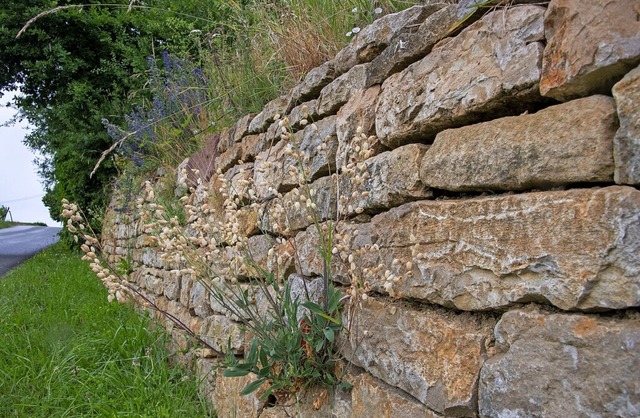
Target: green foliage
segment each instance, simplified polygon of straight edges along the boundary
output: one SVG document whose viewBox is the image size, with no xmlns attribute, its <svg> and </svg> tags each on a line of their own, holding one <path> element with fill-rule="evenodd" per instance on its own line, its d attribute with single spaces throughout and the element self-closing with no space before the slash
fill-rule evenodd
<svg viewBox="0 0 640 418">
<path fill-rule="evenodd" d="M 274 280 L 275 296 L 273 302 L 271 315 L 253 322 L 250 327 L 255 336 L 250 343 L 249 351 L 241 363 L 232 353 L 226 357 L 223 375 L 229 377 L 239 377 L 254 373 L 257 378 L 245 386 L 240 394 L 246 395 L 255 391 L 267 382 L 267 387 L 260 397 L 265 398 L 272 394 L 280 398 L 286 398 L 310 387 L 321 386 L 331 389 L 340 384 L 340 378 L 337 374 L 336 366 L 339 358 L 335 353 L 336 335 L 342 328 L 340 305 L 341 292 L 330 284 L 325 295 L 329 299 L 326 308 L 309 300 L 301 304 L 299 300 L 292 298 L 288 283 L 281 289 Z M 247 292 L 239 292 L 240 298 L 233 303 L 244 313 L 251 304 Z M 301 318 L 297 317 L 301 306 L 305 308 L 306 314 Z M 229 304 L 229 300 L 222 303 Z"/>
<path fill-rule="evenodd" d="M 0 206 L 0 221 L 4 221 L 9 211 L 9 207 L 8 207 L 1 205 Z"/>
<path fill-rule="evenodd" d="M 0 416 L 60 417 L 79 416 L 102 416 L 205 417 L 210 415 L 204 402 L 198 395 L 196 380 L 178 367 L 167 364 L 166 336 L 157 330 L 150 330 L 149 321 L 127 305 L 106 302 L 106 290 L 76 253 L 67 251 L 58 245 L 44 251 L 0 280 L 0 331 L 3 337 L 0 349 Z"/>
</svg>

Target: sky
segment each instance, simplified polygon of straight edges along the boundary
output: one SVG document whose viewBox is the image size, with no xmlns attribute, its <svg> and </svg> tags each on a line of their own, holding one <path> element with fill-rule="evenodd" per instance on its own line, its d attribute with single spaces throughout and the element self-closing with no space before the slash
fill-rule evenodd
<svg viewBox="0 0 640 418">
<path fill-rule="evenodd" d="M 43 222 L 50 226 L 60 226 L 60 224 L 50 218 L 48 210 L 41 201 L 44 194 L 44 189 L 37 174 L 37 165 L 33 162 L 36 156 L 22 141 L 29 131 L 26 122 L 9 127 L 1 126 L 15 114 L 16 110 L 6 106 L 17 92 L 2 92 L 6 93 L 0 98 L 0 205 L 8 206 L 15 222 Z M 10 220 L 9 215 L 6 220 Z"/>
</svg>

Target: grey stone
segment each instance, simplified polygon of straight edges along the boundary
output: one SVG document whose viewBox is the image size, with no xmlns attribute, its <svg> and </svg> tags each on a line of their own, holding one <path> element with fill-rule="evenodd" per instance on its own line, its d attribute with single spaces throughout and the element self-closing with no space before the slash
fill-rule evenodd
<svg viewBox="0 0 640 418">
<path fill-rule="evenodd" d="M 640 185 L 640 66 L 629 73 L 613 87 L 613 94 L 616 101 L 620 126 L 614 140 L 615 179 L 616 183 L 636 185 Z"/>
<path fill-rule="evenodd" d="M 540 100 L 538 90 L 543 44 L 543 8 L 535 6 L 520 6 L 490 13 L 466 29 L 458 36 L 436 46 L 429 55 L 400 72 L 391 76 L 384 82 L 376 111 L 376 133 L 384 145 L 393 148 L 412 141 L 431 141 L 439 131 L 502 115 L 514 114 Z"/>
<path fill-rule="evenodd" d="M 618 125 L 613 99 L 606 96 L 593 96 L 544 109 L 534 114 L 503 118 L 455 129 L 446 130 L 438 134 L 433 144 L 426 153 L 420 170 L 423 183 L 434 188 L 455 191 L 509 190 L 546 189 L 576 183 L 611 182 L 613 178 L 613 139 Z"/>
<path fill-rule="evenodd" d="M 346 103 L 349 99 L 359 91 L 364 89 L 366 84 L 366 70 L 368 63 L 355 66 L 322 89 L 318 101 L 317 110 L 319 117 L 325 117 L 336 113 L 342 105 Z"/>
<path fill-rule="evenodd" d="M 577 417 L 637 417 L 640 413 L 640 319 L 636 313 L 610 318 L 584 315 L 547 313 L 536 309 L 508 311 L 497 324 L 495 332 L 499 353 L 485 362 L 480 375 L 479 408 L 482 417 L 535 417 L 550 416 Z"/>
<path fill-rule="evenodd" d="M 640 21 L 637 17 L 640 9 L 637 0 L 552 0 L 545 15 L 545 34 L 547 42 L 544 52 L 540 90 L 543 95 L 563 101 L 592 94 L 608 94 L 615 82 L 640 63 Z"/>
</svg>

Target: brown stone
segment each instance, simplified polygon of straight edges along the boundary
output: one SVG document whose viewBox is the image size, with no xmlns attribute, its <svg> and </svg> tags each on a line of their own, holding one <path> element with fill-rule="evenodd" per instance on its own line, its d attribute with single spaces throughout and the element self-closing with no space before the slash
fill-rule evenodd
<svg viewBox="0 0 640 418">
<path fill-rule="evenodd" d="M 636 185 L 640 185 L 640 66 L 629 73 L 613 87 L 613 94 L 616 101 L 620 126 L 614 140 L 615 179 L 616 183 Z"/>
<path fill-rule="evenodd" d="M 409 144 L 390 151 L 384 152 L 369 159 L 364 163 L 366 167 L 363 174 L 348 174 L 344 172 L 340 177 L 340 195 L 346 198 L 340 207 L 340 216 L 351 216 L 360 212 L 376 213 L 414 200 L 432 197 L 433 193 L 420 179 L 420 166 L 429 146 L 422 144 Z M 357 177 L 363 177 L 366 173 L 366 177 L 361 184 L 356 183 Z"/>
<path fill-rule="evenodd" d="M 253 163 L 247 163 L 245 164 L 240 164 L 236 165 L 227 171 L 224 175 L 228 182 L 230 189 L 228 192 L 230 198 L 236 200 L 240 205 L 248 203 L 251 199 L 250 192 L 252 189 L 254 176 Z"/>
<path fill-rule="evenodd" d="M 200 337 L 216 351 L 227 353 L 230 348 L 234 354 L 239 355 L 243 354 L 244 350 L 245 333 L 241 324 L 232 320 L 227 315 L 212 315 L 205 317 L 200 332 Z"/>
<path fill-rule="evenodd" d="M 319 95 L 321 90 L 336 78 L 336 74 L 334 66 L 334 61 L 329 61 L 309 71 L 302 82 L 293 88 L 290 97 L 289 107 L 292 108 L 305 101 L 316 99 Z"/>
<path fill-rule="evenodd" d="M 540 90 L 543 95 L 563 101 L 596 93 L 608 95 L 615 82 L 640 63 L 640 21 L 637 17 L 640 12 L 640 6 L 636 0 L 552 0 L 545 15 L 545 33 L 547 44 L 544 51 L 542 75 L 540 83 Z"/>
<path fill-rule="evenodd" d="M 233 142 L 237 143 L 242 141 L 245 136 L 249 134 L 249 127 L 251 122 L 256 115 L 254 114 L 247 114 L 239 119 L 234 126 L 232 138 L 233 138 Z"/>
<path fill-rule="evenodd" d="M 288 104 L 288 100 L 286 96 L 282 96 L 269 102 L 264 106 L 263 110 L 252 119 L 249 125 L 248 134 L 255 134 L 265 132 L 269 125 L 276 120 L 276 117 L 282 117 L 287 109 Z"/>
<path fill-rule="evenodd" d="M 424 57 L 431 52 L 433 46 L 447 34 L 449 29 L 458 19 L 456 15 L 456 5 L 443 3 L 432 3 L 425 6 L 430 13 L 423 23 L 415 30 L 402 33 L 395 37 L 383 51 L 371 61 L 371 65 L 367 69 L 367 86 L 380 84 L 392 74 L 399 72 L 412 63 Z"/>
<path fill-rule="evenodd" d="M 241 396 L 240 393 L 246 385 L 256 380 L 257 376 L 252 374 L 242 377 L 224 377 L 221 371 L 218 371 L 216 381 L 214 395 L 214 404 L 216 409 L 216 413 L 219 418 L 234 418 L 243 417 L 250 418 L 257 418 L 267 400 L 259 400 L 260 393 L 255 392 L 249 395 Z"/>
<path fill-rule="evenodd" d="M 223 172 L 227 171 L 228 169 L 232 167 L 240 161 L 242 156 L 242 145 L 239 143 L 234 143 L 231 147 L 221 154 L 216 157 L 214 166 L 217 171 L 219 169 Z"/>
<path fill-rule="evenodd" d="M 254 164 L 254 188 L 258 199 L 267 199 L 275 196 L 285 175 L 283 162 L 285 149 L 287 148 L 288 141 L 281 141 L 257 155 Z"/>
<path fill-rule="evenodd" d="M 241 159 L 245 162 L 250 162 L 254 161 L 256 155 L 273 145 L 277 141 L 270 141 L 267 139 L 267 135 L 263 133 L 264 134 L 249 135 L 242 138 L 241 145 Z"/>
<path fill-rule="evenodd" d="M 613 99 L 606 96 L 594 96 L 543 109 L 535 114 L 503 118 L 455 129 L 446 130 L 438 134 L 433 144 L 426 153 L 420 170 L 423 183 L 434 188 L 455 191 L 544 189 L 576 183 L 609 182 L 613 180 L 613 139 L 618 125 Z"/>
<path fill-rule="evenodd" d="M 476 405 L 477 387 L 480 369 L 487 355 L 487 350 L 491 342 L 495 320 L 489 316 L 465 313 L 458 314 L 438 308 L 425 307 L 419 310 L 404 305 L 383 303 L 369 298 L 362 308 L 356 310 L 346 325 L 350 327 L 349 342 L 344 351 L 347 359 L 392 386 L 398 387 L 417 399 L 430 409 L 448 416 L 474 416 Z"/>
<path fill-rule="evenodd" d="M 351 68 L 359 64 L 369 62 L 388 46 L 392 39 L 402 33 L 409 30 L 419 24 L 428 16 L 432 13 L 433 6 L 417 5 L 399 12 L 383 16 L 361 30 L 348 45 L 338 52 L 335 58 L 335 66 L 337 74 L 342 74 Z"/>
<path fill-rule="evenodd" d="M 338 148 L 336 154 L 336 166 L 340 169 L 348 164 L 358 152 L 353 145 L 355 137 L 359 127 L 363 134 L 367 136 L 375 134 L 375 107 L 380 91 L 380 86 L 375 86 L 363 91 L 359 91 L 351 97 L 347 103 L 338 110 L 336 122 L 336 133 L 338 141 Z M 379 147 L 376 151 L 380 152 Z"/>
<path fill-rule="evenodd" d="M 336 116 L 331 116 L 305 127 L 304 130 L 298 132 L 289 140 L 290 148 L 295 154 L 289 155 L 285 154 L 282 158 L 283 162 L 284 177 L 280 181 L 278 192 L 286 192 L 299 185 L 314 181 L 335 171 L 336 152 L 338 147 L 338 141 L 336 135 Z M 291 175 L 291 168 L 297 169 L 297 175 Z M 302 176 L 300 165 L 305 168 L 306 174 Z"/>
<path fill-rule="evenodd" d="M 640 321 L 637 313 L 607 318 L 585 315 L 547 313 L 538 309 L 532 308 L 507 312 L 497 325 L 495 333 L 498 345 L 498 355 L 487 360 L 482 368 L 479 396 L 480 416 L 602 416 L 631 417 L 638 416 L 640 409 Z"/>
<path fill-rule="evenodd" d="M 476 122 L 488 118 L 520 112 L 539 100 L 538 84 L 543 46 L 543 8 L 535 6 L 520 6 L 490 13 L 447 42 L 435 46 L 430 54 L 401 72 L 391 76 L 384 82 L 376 110 L 376 132 L 383 144 L 392 148 L 413 141 L 431 141 L 440 130 Z"/>
<path fill-rule="evenodd" d="M 322 89 L 318 101 L 317 110 L 319 117 L 325 117 L 336 113 L 342 105 L 346 103 L 351 97 L 359 91 L 365 89 L 366 79 L 366 69 L 369 64 L 361 64 L 355 66 Z"/>
<path fill-rule="evenodd" d="M 402 391 L 388 385 L 382 381 L 373 377 L 367 373 L 364 373 L 355 378 L 354 386 L 352 390 L 352 417 L 396 418 L 400 416 L 411 417 L 437 418 L 441 416 L 430 410 L 422 404 Z"/>
</svg>

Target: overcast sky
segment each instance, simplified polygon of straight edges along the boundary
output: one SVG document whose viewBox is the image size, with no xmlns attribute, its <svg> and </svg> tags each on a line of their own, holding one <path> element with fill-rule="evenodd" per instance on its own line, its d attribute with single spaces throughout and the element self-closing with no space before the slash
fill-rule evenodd
<svg viewBox="0 0 640 418">
<path fill-rule="evenodd" d="M 43 222 L 50 226 L 60 226 L 58 222 L 52 220 L 47 209 L 41 201 L 44 194 L 43 187 L 37 174 L 37 167 L 33 162 L 35 155 L 22 142 L 29 130 L 25 122 L 11 127 L 0 127 L 0 205 L 9 206 L 14 221 L 21 222 Z M 16 113 L 15 109 L 6 106 L 16 94 L 12 92 L 4 94 L 0 100 L 0 125 L 4 124 Z"/>
</svg>

